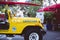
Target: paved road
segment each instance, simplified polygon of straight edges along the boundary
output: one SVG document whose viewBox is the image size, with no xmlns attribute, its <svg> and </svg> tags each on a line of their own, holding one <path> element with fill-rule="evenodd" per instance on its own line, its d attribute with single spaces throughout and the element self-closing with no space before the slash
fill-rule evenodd
<svg viewBox="0 0 60 40">
<path fill-rule="evenodd" d="M 60 40 L 60 32 L 52 31 L 47 31 L 46 35 L 43 37 L 43 40 Z M 4 35 L 4 37 L 0 37 L 0 40 L 24 40 L 24 37 L 22 37 L 18 35 L 16 35 L 16 36 L 11 38 L 7 37 Z"/>
<path fill-rule="evenodd" d="M 0 37 L 0 40 L 24 40 L 24 37 L 17 35 L 16 35 L 13 37 L 6 37 L 6 35 L 3 35 L 3 37 Z"/>
<path fill-rule="evenodd" d="M 60 40 L 60 32 L 54 31 L 47 31 L 46 35 L 43 37 L 43 40 Z"/>
</svg>

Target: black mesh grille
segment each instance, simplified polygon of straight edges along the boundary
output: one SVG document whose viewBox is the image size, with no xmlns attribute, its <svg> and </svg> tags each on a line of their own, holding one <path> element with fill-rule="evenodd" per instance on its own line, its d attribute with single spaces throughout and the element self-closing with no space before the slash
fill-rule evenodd
<svg viewBox="0 0 60 40">
<path fill-rule="evenodd" d="M 9 28 L 9 23 L 4 23 L 6 24 L 0 24 L 0 30 L 8 30 Z"/>
</svg>

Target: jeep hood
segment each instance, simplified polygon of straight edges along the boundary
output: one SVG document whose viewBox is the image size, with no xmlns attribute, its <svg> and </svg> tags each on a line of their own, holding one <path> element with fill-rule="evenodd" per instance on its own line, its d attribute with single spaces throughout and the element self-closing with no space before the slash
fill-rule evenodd
<svg viewBox="0 0 60 40">
<path fill-rule="evenodd" d="M 39 22 L 41 20 L 39 18 L 35 18 L 27 17 L 22 18 L 20 17 L 14 17 L 13 16 L 12 21 L 16 21 L 23 22 L 21 21 L 28 22 Z"/>
</svg>

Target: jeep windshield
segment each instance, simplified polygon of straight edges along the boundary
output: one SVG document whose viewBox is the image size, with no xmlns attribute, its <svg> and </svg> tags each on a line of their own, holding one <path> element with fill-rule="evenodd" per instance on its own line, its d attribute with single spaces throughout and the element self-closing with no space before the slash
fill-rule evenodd
<svg viewBox="0 0 60 40">
<path fill-rule="evenodd" d="M 11 16 L 12 17 L 30 17 L 29 10 L 29 6 L 35 6 L 33 7 L 38 6 L 40 5 L 30 3 L 18 2 L 0 2 L 0 11 L 1 13 L 5 13 L 5 10 L 10 10 Z"/>
</svg>

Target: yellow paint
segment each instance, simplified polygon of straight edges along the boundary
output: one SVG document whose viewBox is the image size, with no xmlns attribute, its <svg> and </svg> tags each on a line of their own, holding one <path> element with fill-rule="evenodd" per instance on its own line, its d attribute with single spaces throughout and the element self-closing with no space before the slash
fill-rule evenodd
<svg viewBox="0 0 60 40">
<path fill-rule="evenodd" d="M 10 11 L 8 9 L 8 13 L 9 17 L 8 21 L 10 25 L 8 30 L 0 30 L 0 33 L 11 34 L 21 34 L 25 27 L 30 26 L 37 26 L 37 25 L 41 27 L 42 28 L 43 28 L 42 24 L 38 21 L 41 21 L 37 18 L 33 18 L 25 17 L 27 18 L 15 17 L 11 17 L 10 12 L 9 14 Z M 15 30 L 12 29 L 15 28 Z"/>
</svg>

